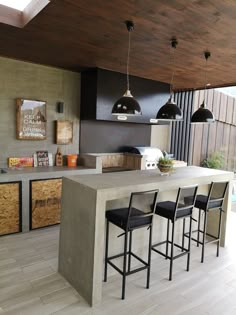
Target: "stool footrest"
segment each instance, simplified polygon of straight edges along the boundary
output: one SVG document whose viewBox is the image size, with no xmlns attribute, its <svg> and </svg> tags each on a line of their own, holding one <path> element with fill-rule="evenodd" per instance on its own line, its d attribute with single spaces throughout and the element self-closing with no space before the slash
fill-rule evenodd
<svg viewBox="0 0 236 315">
<path fill-rule="evenodd" d="M 135 258 L 143 264 L 144 266 L 136 268 L 132 270 L 128 271 L 125 272 L 126 275 L 129 275 L 146 269 L 149 268 L 149 264 L 132 252 L 128 252 L 125 254 L 130 255 Z M 124 253 L 121 253 L 107 258 L 107 263 L 120 273 L 122 275 L 123 275 L 123 271 L 112 262 L 111 261 L 111 260 L 124 256 Z"/>
<path fill-rule="evenodd" d="M 206 233 L 206 235 L 214 239 L 212 240 L 205 241 L 205 244 L 212 243 L 220 240 L 219 239 L 219 238 L 209 233 Z M 203 242 L 193 237 L 191 237 L 191 241 L 192 240 L 202 245 L 203 245 Z M 189 237 L 189 233 L 187 232 L 188 233 L 184 233 L 184 237 L 190 238 Z M 197 232 L 199 231 L 197 230 L 196 230 L 191 233 Z M 203 231 L 199 230 L 200 233 L 204 233 Z"/>
<path fill-rule="evenodd" d="M 167 255 L 164 253 L 154 248 L 156 247 L 167 243 L 171 244 L 171 241 L 167 240 L 165 241 L 163 241 L 156 244 L 152 245 L 152 250 L 153 250 L 158 253 L 164 257 L 168 259 L 171 259 L 171 256 Z M 173 255 L 173 259 L 176 259 L 189 253 L 190 251 L 187 249 L 176 243 L 174 243 L 174 246 L 182 250 L 183 252 L 174 256 Z"/>
</svg>

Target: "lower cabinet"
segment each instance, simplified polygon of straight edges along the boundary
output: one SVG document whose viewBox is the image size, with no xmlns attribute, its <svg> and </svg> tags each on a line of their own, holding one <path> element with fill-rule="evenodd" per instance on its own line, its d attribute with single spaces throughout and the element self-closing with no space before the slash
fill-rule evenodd
<svg viewBox="0 0 236 315">
<path fill-rule="evenodd" d="M 21 197 L 22 189 L 21 182 L 6 182 L 0 183 L 0 235 L 4 235 L 14 233 L 21 232 L 21 218 L 22 208 Z"/>
<path fill-rule="evenodd" d="M 30 180 L 30 230 L 34 229 L 47 226 L 54 225 L 60 223 L 61 198 L 62 180 L 61 178 L 58 179 Z"/>
</svg>

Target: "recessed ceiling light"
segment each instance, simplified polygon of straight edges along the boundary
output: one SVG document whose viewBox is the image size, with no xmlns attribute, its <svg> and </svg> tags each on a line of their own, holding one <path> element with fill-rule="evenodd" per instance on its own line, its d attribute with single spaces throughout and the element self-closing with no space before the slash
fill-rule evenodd
<svg viewBox="0 0 236 315">
<path fill-rule="evenodd" d="M 32 0 L 0 0 L 0 4 L 13 8 L 18 10 L 23 11 L 26 7 Z"/>
</svg>

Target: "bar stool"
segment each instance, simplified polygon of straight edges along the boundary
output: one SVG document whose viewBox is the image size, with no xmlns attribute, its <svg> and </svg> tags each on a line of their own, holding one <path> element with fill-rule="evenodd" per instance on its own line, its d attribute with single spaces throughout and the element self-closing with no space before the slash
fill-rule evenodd
<svg viewBox="0 0 236 315">
<path fill-rule="evenodd" d="M 186 249 L 183 243 L 180 245 L 176 243 L 174 237 L 175 229 L 175 225 L 176 221 L 182 219 L 189 218 L 189 235 L 191 235 L 192 227 L 192 211 L 194 207 L 196 197 L 197 189 L 197 185 L 193 185 L 195 186 L 182 187 L 178 189 L 177 198 L 175 202 L 171 201 L 165 201 L 157 203 L 156 207 L 155 214 L 167 219 L 167 233 L 166 240 L 160 242 L 152 245 L 152 250 L 158 253 L 166 258 L 170 260 L 169 275 L 169 280 L 172 280 L 173 261 L 178 258 L 184 256 L 182 255 L 187 255 L 187 271 L 189 271 L 190 261 L 190 257 L 191 243 L 190 238 Z M 166 243 L 165 253 L 155 248 L 162 245 Z M 172 223 L 172 229 L 171 240 L 169 240 L 169 230 L 170 220 Z M 181 250 L 181 253 L 174 255 L 174 249 L 175 247 Z M 171 249 L 169 254 L 169 243 Z M 187 196 L 189 197 L 187 199 L 183 198 Z"/>
<path fill-rule="evenodd" d="M 105 264 L 104 281 L 107 282 L 107 270 L 108 264 L 118 271 L 122 276 L 122 299 L 125 299 L 125 294 L 126 276 L 130 275 L 139 271 L 147 269 L 147 277 L 146 288 L 149 288 L 150 278 L 151 256 L 152 230 L 153 214 L 156 206 L 158 190 L 150 190 L 147 191 L 131 193 L 129 204 L 128 208 L 115 209 L 106 211 L 106 225 L 105 258 Z M 138 229 L 145 227 L 149 229 L 148 259 L 147 262 L 142 259 L 132 252 L 132 231 Z M 117 237 L 124 236 L 124 250 L 122 253 L 109 257 L 108 256 L 109 227 L 109 221 L 124 231 L 124 232 Z M 144 266 L 131 270 L 131 257 L 136 258 Z M 123 266 L 122 270 L 115 265 L 112 261 L 114 259 L 123 256 Z M 128 246 L 128 235 L 129 237 L 129 249 Z M 128 266 L 127 263 L 127 257 L 128 259 Z M 142 211 L 144 209 L 147 211 Z"/>
<path fill-rule="evenodd" d="M 217 242 L 217 249 L 216 256 L 219 257 L 219 248 L 220 244 L 221 232 L 222 214 L 223 210 L 222 208 L 224 200 L 228 186 L 229 182 L 212 182 L 210 186 L 209 192 L 207 196 L 205 195 L 197 195 L 195 205 L 195 207 L 199 209 L 198 218 L 198 225 L 197 229 L 192 232 L 197 234 L 197 238 L 191 237 L 193 241 L 197 242 L 197 246 L 202 245 L 201 259 L 201 263 L 204 263 L 205 244 Z M 219 218 L 217 236 L 210 234 L 206 232 L 207 227 L 207 223 L 208 211 L 219 210 Z M 203 231 L 201 228 L 201 211 L 203 211 L 204 216 Z M 183 236 L 189 238 L 189 234 L 184 231 Z M 202 235 L 202 241 L 200 241 L 200 232 Z M 206 240 L 206 236 L 208 236 L 212 239 Z"/>
</svg>

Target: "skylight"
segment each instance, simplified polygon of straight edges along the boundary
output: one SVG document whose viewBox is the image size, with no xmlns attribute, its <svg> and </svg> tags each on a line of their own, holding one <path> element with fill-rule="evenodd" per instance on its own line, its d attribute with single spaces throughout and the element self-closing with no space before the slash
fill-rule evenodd
<svg viewBox="0 0 236 315">
<path fill-rule="evenodd" d="M 13 8 L 18 10 L 23 11 L 26 7 L 32 0 L 0 0 L 0 4 Z"/>
</svg>

